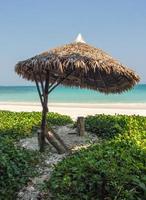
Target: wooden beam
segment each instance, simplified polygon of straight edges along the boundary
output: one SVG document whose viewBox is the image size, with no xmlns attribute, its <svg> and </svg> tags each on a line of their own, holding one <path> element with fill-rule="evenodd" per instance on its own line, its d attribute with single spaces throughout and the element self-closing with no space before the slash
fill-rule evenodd
<svg viewBox="0 0 146 200">
<path fill-rule="evenodd" d="M 59 144 L 63 146 L 63 148 L 67 151 L 69 151 L 68 147 L 66 145 L 59 135 L 51 128 L 49 128 L 49 130 L 54 136 L 59 143 Z"/>
<path fill-rule="evenodd" d="M 75 71 L 72 71 L 69 73 L 64 77 L 59 80 L 53 87 L 49 89 L 48 94 L 49 94 L 60 84 L 69 76 Z"/>
<path fill-rule="evenodd" d="M 40 82 L 42 90 L 42 95 L 44 98 L 44 87 L 42 79 L 40 79 Z M 40 76 L 41 78 L 41 75 Z"/>
<path fill-rule="evenodd" d="M 49 86 L 50 74 L 49 70 L 47 73 L 45 87 L 45 92 L 44 90 L 45 96 L 45 102 L 46 100 L 45 104 L 46 102 L 47 113 L 48 111 L 48 98 Z"/>
<path fill-rule="evenodd" d="M 55 137 L 53 133 L 50 131 L 48 131 L 45 136 L 46 138 L 53 147 L 55 147 L 55 148 L 59 154 L 62 154 L 66 152 L 66 150 L 63 145 L 61 145 Z"/>
<path fill-rule="evenodd" d="M 44 93 L 44 86 L 41 74 L 42 74 L 40 69 L 40 65 L 39 68 L 39 75 L 40 81 L 42 92 L 42 94 L 43 98 L 45 94 Z"/>
<path fill-rule="evenodd" d="M 49 85 L 49 90 L 57 81 L 58 80 L 59 80 L 58 76 L 55 81 Z"/>
<path fill-rule="evenodd" d="M 35 73 L 33 73 L 34 78 L 36 85 L 37 89 L 40 99 L 42 105 L 43 107 L 43 102 L 44 104 L 42 97 L 42 95 L 40 89 L 39 84 L 36 78 Z"/>
</svg>

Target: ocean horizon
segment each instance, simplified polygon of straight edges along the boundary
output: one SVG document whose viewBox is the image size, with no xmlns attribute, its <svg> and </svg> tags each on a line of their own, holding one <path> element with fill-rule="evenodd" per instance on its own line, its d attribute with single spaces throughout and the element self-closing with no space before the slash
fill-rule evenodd
<svg viewBox="0 0 146 200">
<path fill-rule="evenodd" d="M 60 86 L 57 88 L 49 95 L 49 99 L 48 99 L 50 103 L 146 103 L 146 84 L 138 84 L 132 89 L 123 93 L 119 94 L 104 94 L 96 91 L 84 89 L 74 88 L 72 88 Z M 0 86 L 0 102 L 33 102 L 35 103 L 40 102 L 36 87 L 34 86 Z"/>
</svg>

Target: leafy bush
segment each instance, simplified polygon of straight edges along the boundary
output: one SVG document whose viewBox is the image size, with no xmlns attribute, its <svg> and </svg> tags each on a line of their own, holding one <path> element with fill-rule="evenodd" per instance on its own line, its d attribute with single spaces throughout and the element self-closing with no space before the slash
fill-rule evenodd
<svg viewBox="0 0 146 200">
<path fill-rule="evenodd" d="M 33 128 L 36 126 L 40 126 L 41 118 L 41 113 L 39 112 L 15 112 L 4 111 L 0 112 L 0 135 L 8 135 L 16 139 L 21 137 L 31 136 Z M 53 125 L 64 125 L 68 124 L 73 123 L 72 119 L 69 116 L 63 115 L 56 113 L 48 113 L 47 118 L 48 126 Z"/>
<path fill-rule="evenodd" d="M 29 177 L 35 175 L 34 167 L 38 162 L 40 157 L 39 152 L 34 152 L 23 149 L 16 147 L 15 142 L 18 140 L 27 136 L 31 136 L 33 132 L 34 126 L 39 126 L 41 119 L 41 113 L 37 112 L 27 113 L 28 112 L 14 113 L 16 112 L 1 111 L 0 114 L 0 200 L 9 200 L 16 199 L 16 192 L 27 182 Z M 53 125 L 64 125 L 72 122 L 71 118 L 67 116 L 62 115 L 55 113 L 49 113 L 47 117 L 48 126 Z"/>
<path fill-rule="evenodd" d="M 146 118 L 137 116 L 105 116 L 101 115 L 96 117 L 102 121 L 102 117 L 106 126 L 110 124 L 114 126 L 113 120 L 119 125 L 124 128 L 118 132 L 118 135 L 116 135 L 116 130 L 113 139 L 103 141 L 99 144 L 93 145 L 87 149 L 82 150 L 65 159 L 57 165 L 54 171 L 48 184 L 49 188 L 54 196 L 53 200 L 99 200 L 103 199 L 114 200 L 137 200 L 146 199 Z M 102 125 L 98 124 L 97 129 L 94 123 L 94 126 L 88 122 L 88 125 L 96 130 L 98 130 L 102 136 L 105 136 L 102 128 L 101 131 L 99 127 L 105 128 L 102 123 Z M 111 132 L 109 135 L 110 138 L 113 131 L 109 128 Z M 108 133 L 108 128 L 103 129 Z M 109 122 L 111 118 L 111 123 Z M 91 119 L 94 120 L 94 117 Z"/>
<path fill-rule="evenodd" d="M 35 175 L 34 166 L 39 162 L 39 158 L 37 153 L 25 150 L 26 149 L 19 149 L 14 145 L 14 141 L 8 137 L 3 137 L 3 139 L 0 135 L 0 156 L 1 154 L 0 163 L 0 199 L 3 200 L 9 200 L 16 199 L 16 191 L 17 191 L 27 182 L 29 177 L 31 176 L 31 177 Z"/>
<path fill-rule="evenodd" d="M 52 177 L 50 181 L 50 188 L 54 195 L 54 199 L 63 200 L 69 200 L 80 199 L 85 200 L 116 199 L 121 200 L 125 199 L 129 200 L 138 199 L 146 199 L 146 151 L 141 150 L 134 142 L 129 140 L 125 137 L 123 140 L 122 138 L 108 142 L 103 143 L 100 145 L 96 145 L 91 148 L 82 151 L 72 156 L 60 163 L 58 165 L 53 173 Z"/>
<path fill-rule="evenodd" d="M 90 116 L 86 117 L 85 122 L 86 130 L 94 134 L 97 134 L 100 138 L 105 139 L 111 138 L 115 136 L 116 135 L 124 133 L 126 131 L 139 130 L 146 130 L 146 118 L 141 116 L 137 116 L 133 115 L 134 116 L 118 115 L 114 116 L 108 115 L 97 115 L 93 116 Z"/>
<path fill-rule="evenodd" d="M 66 115 L 62 115 L 57 113 L 48 113 L 47 119 L 48 123 L 48 124 L 52 125 L 61 126 L 73 123 L 73 121 L 70 117 Z"/>
</svg>

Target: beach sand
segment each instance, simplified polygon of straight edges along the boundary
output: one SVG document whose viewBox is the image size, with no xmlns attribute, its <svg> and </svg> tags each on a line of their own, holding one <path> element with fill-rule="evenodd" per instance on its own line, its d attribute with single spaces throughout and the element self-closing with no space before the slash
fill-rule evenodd
<svg viewBox="0 0 146 200">
<path fill-rule="evenodd" d="M 111 104 L 113 103 L 107 104 L 89 104 L 69 103 L 49 103 L 49 111 L 52 112 L 56 112 L 62 114 L 68 115 L 75 119 L 79 116 L 83 116 L 99 114 L 109 114 L 113 115 L 116 114 L 137 115 L 146 116 L 146 103 L 117 103 Z M 35 111 L 41 111 L 42 109 L 40 104 L 39 103 L 35 103 L 29 102 L 31 103 L 21 102 L 0 102 L 0 110 L 6 110 L 19 112 L 24 111 L 28 112 Z"/>
</svg>

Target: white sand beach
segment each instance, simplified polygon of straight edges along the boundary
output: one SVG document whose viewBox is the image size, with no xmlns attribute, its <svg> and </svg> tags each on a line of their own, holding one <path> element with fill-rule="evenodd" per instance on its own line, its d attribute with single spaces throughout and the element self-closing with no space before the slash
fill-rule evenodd
<svg viewBox="0 0 146 200">
<path fill-rule="evenodd" d="M 117 103 L 111 104 L 113 103 L 107 104 L 89 104 L 69 103 L 49 103 L 49 111 L 52 112 L 56 112 L 62 114 L 68 115 L 75 119 L 79 116 L 83 116 L 99 114 L 110 114 L 112 115 L 117 114 L 136 115 L 146 116 L 146 103 Z M 0 102 L 0 110 L 6 110 L 19 112 L 24 111 L 30 112 L 33 111 L 41 111 L 42 109 L 40 104 L 39 103 L 35 103 L 29 102 L 31 103 L 21 102 Z"/>
</svg>

